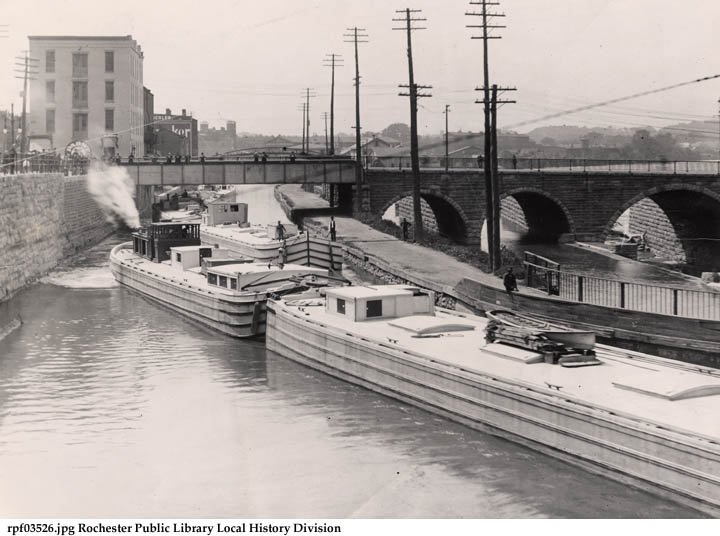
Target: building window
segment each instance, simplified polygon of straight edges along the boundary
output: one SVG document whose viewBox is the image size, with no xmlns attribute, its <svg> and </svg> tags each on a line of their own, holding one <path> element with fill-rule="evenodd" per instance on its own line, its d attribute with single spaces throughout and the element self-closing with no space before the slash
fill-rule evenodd
<svg viewBox="0 0 720 536">
<path fill-rule="evenodd" d="M 114 52 L 112 51 L 105 51 L 105 72 L 108 73 L 113 73 L 114 71 Z"/>
<path fill-rule="evenodd" d="M 73 140 L 83 140 L 87 139 L 88 119 L 88 113 L 74 113 L 73 116 Z"/>
<path fill-rule="evenodd" d="M 46 133 L 51 134 L 55 132 L 55 109 L 46 109 Z"/>
<path fill-rule="evenodd" d="M 382 300 L 367 300 L 366 318 L 378 317 L 382 317 Z"/>
<path fill-rule="evenodd" d="M 46 67 L 45 72 L 48 73 L 55 73 L 55 50 L 47 50 L 45 59 L 46 63 Z"/>
<path fill-rule="evenodd" d="M 85 81 L 73 81 L 73 108 L 88 108 L 88 83 Z"/>
<path fill-rule="evenodd" d="M 108 102 L 114 102 L 114 81 L 105 81 L 105 101 Z"/>
<path fill-rule="evenodd" d="M 219 286 L 224 287 L 222 288 L 227 288 L 227 277 L 225 276 L 219 276 Z"/>
<path fill-rule="evenodd" d="M 337 312 L 344 315 L 346 310 L 345 305 L 346 305 L 345 300 L 337 298 L 336 301 L 336 308 Z"/>
<path fill-rule="evenodd" d="M 105 130 L 108 131 L 114 131 L 114 109 L 105 109 Z"/>
<path fill-rule="evenodd" d="M 46 102 L 50 103 L 54 103 L 55 101 L 55 81 L 46 81 Z"/>
<path fill-rule="evenodd" d="M 76 78 L 88 78 L 88 53 L 73 53 L 72 56 L 73 65 L 72 70 L 72 76 Z"/>
<path fill-rule="evenodd" d="M 217 285 L 217 275 L 212 273 L 208 273 L 208 284 L 213 285 Z"/>
</svg>

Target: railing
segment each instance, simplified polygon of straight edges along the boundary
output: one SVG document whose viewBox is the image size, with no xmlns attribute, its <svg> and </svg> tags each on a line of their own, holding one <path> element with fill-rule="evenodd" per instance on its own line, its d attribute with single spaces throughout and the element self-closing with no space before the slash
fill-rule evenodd
<svg viewBox="0 0 720 536">
<path fill-rule="evenodd" d="M 78 158 L 70 158 L 62 159 L 54 153 L 37 153 L 17 154 L 5 153 L 0 160 L 0 174 L 51 173 L 62 173 L 66 175 L 77 175 L 87 173 L 87 169 L 90 162 L 86 159 Z"/>
<path fill-rule="evenodd" d="M 657 160 L 609 159 L 527 158 L 500 158 L 497 165 L 500 170 L 563 172 L 621 173 L 704 174 L 720 175 L 720 160 L 683 161 Z M 396 156 L 374 157 L 364 157 L 365 168 L 382 168 L 404 170 L 411 169 L 411 156 Z M 450 157 L 447 161 L 447 169 L 482 169 L 484 163 L 476 157 Z M 439 156 L 420 156 L 419 163 L 421 168 L 430 169 L 446 169 L 446 158 Z"/>
<path fill-rule="evenodd" d="M 555 295 L 563 299 L 581 303 L 641 312 L 661 314 L 695 319 L 720 321 L 720 292 L 714 292 L 629 282 L 561 271 L 557 268 L 546 266 L 528 261 L 526 256 L 525 264 L 529 283 L 532 277 L 535 288 L 542 288 L 550 295 Z"/>
</svg>

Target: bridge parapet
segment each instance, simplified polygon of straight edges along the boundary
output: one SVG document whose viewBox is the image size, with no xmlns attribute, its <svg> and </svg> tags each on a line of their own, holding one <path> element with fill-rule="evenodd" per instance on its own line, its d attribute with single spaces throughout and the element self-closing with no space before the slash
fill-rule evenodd
<svg viewBox="0 0 720 536">
<path fill-rule="evenodd" d="M 122 163 L 137 186 L 161 185 L 176 186 L 210 184 L 326 184 L 353 184 L 355 180 L 355 160 L 300 160 L 293 162 L 288 161 L 276 162 L 271 161 L 261 162 L 225 161 L 177 163 Z"/>
</svg>

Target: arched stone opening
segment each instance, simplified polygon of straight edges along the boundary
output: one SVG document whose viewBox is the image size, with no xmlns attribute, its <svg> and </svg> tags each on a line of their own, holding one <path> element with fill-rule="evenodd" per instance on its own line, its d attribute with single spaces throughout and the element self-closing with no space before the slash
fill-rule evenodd
<svg viewBox="0 0 720 536">
<path fill-rule="evenodd" d="M 465 215 L 460 207 L 451 199 L 434 193 L 422 191 L 421 196 L 421 208 L 424 228 L 426 232 L 438 234 L 460 244 L 466 244 L 468 240 L 468 229 Z M 382 212 L 384 219 L 388 219 L 398 224 L 405 218 L 412 223 L 414 213 L 412 195 L 408 193 L 397 197 L 390 202 Z"/>
<path fill-rule="evenodd" d="M 720 269 L 720 196 L 712 192 L 689 185 L 672 185 L 662 188 L 654 189 L 637 196 L 630 200 L 613 215 L 605 230 L 605 237 L 612 236 L 614 230 L 621 230 L 627 235 L 644 235 L 647 248 L 657 259 L 686 265 L 691 273 L 698 273 L 704 271 L 714 271 Z"/>
<path fill-rule="evenodd" d="M 573 226 L 567 211 L 560 201 L 543 192 L 529 189 L 507 192 L 501 199 L 501 214 L 504 226 L 512 226 L 512 229 L 525 235 L 524 242 L 558 242 L 563 235 L 569 235 L 573 233 Z"/>
</svg>

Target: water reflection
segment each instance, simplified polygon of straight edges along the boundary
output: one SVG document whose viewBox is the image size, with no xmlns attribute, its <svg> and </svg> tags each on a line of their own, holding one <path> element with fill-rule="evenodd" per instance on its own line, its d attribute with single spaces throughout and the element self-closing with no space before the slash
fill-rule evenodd
<svg viewBox="0 0 720 536">
<path fill-rule="evenodd" d="M 84 277 L 82 268 L 103 267 L 110 241 L 103 254 L 64 270 L 67 278 L 33 287 L 0 309 L 21 314 L 25 324 L 0 342 L 0 515 L 7 517 L 479 517 L 687 517 L 697 513 L 584 472 L 498 438 L 483 434 L 338 380 L 266 352 L 262 342 L 234 340 L 203 328 L 121 287 L 81 289 L 76 285 L 60 286 L 57 281 Z"/>
</svg>

